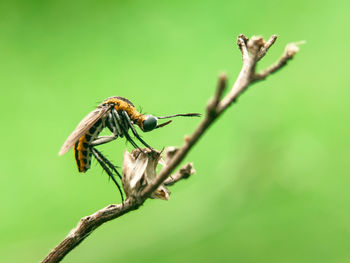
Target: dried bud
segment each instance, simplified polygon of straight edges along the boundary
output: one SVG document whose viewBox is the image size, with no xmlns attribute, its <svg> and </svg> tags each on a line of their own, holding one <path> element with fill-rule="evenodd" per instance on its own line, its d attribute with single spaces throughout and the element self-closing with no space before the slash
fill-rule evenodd
<svg viewBox="0 0 350 263">
<path fill-rule="evenodd" d="M 161 159 L 161 153 L 155 150 L 151 150 L 146 148 L 141 151 L 138 149 L 133 150 L 131 154 L 126 151 L 124 152 L 123 171 L 123 177 L 122 181 L 124 190 L 127 197 L 139 194 L 156 176 L 156 170 L 157 166 Z M 164 200 L 168 200 L 170 195 L 170 191 L 162 184 L 152 193 L 151 198 L 161 199 Z"/>
<path fill-rule="evenodd" d="M 298 41 L 300 42 L 292 43 L 288 44 L 285 49 L 285 54 L 289 57 L 293 57 L 299 50 L 299 45 L 305 44 L 307 42 L 305 41 Z"/>
<path fill-rule="evenodd" d="M 168 164 L 170 161 L 174 156 L 178 150 L 178 148 L 173 146 L 169 146 L 171 147 L 167 147 L 164 151 L 164 154 L 165 164 Z"/>
<path fill-rule="evenodd" d="M 189 143 L 191 137 L 189 135 L 185 135 L 184 138 L 185 143 Z"/>
</svg>

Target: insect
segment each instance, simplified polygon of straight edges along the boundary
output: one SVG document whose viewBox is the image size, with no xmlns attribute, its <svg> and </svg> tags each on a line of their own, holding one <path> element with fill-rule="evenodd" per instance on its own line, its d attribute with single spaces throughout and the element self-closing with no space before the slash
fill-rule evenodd
<svg viewBox="0 0 350 263">
<path fill-rule="evenodd" d="M 138 133 L 134 126 L 135 124 L 145 133 L 169 124 L 171 120 L 161 124 L 157 124 L 159 119 L 166 119 L 181 116 L 186 116 L 188 117 L 201 116 L 197 113 L 177 114 L 168 116 L 158 117 L 151 115 L 143 115 L 137 111 L 133 103 L 125 98 L 116 96 L 105 99 L 95 110 L 91 112 L 79 123 L 75 129 L 69 136 L 59 151 L 59 156 L 64 154 L 74 147 L 75 158 L 79 172 L 85 173 L 90 168 L 92 155 L 96 158 L 98 162 L 117 186 L 123 201 L 123 196 L 121 188 L 114 176 L 113 171 L 121 180 L 121 176 L 113 164 L 99 151 L 95 147 L 112 141 L 120 137 L 124 137 L 136 148 L 140 148 L 129 134 L 129 128 L 135 137 L 147 148 L 152 149 L 152 147 L 145 142 Z M 107 127 L 113 134 L 109 136 L 99 136 L 102 130 Z"/>
</svg>

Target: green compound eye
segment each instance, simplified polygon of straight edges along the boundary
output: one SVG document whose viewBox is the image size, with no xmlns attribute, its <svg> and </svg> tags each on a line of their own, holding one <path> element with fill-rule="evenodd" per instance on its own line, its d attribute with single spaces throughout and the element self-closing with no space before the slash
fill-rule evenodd
<svg viewBox="0 0 350 263">
<path fill-rule="evenodd" d="M 147 115 L 146 118 L 143 123 L 143 131 L 146 132 L 151 131 L 157 127 L 157 118 L 151 115 Z"/>
</svg>

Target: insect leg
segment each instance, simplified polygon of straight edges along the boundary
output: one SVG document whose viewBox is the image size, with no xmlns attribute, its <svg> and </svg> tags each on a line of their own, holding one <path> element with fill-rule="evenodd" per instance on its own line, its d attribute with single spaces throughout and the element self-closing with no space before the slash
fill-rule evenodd
<svg viewBox="0 0 350 263">
<path fill-rule="evenodd" d="M 124 135 L 129 142 L 136 148 L 140 149 L 141 150 L 140 148 L 134 141 L 130 136 L 128 133 L 128 129 L 127 125 L 126 128 L 121 117 L 115 109 L 113 107 L 112 112 L 113 118 L 115 123 L 119 122 L 118 123 L 119 125 L 122 129 L 122 133 L 123 131 Z"/>
<path fill-rule="evenodd" d="M 110 136 L 101 136 L 96 139 L 89 144 L 91 146 L 95 146 L 107 143 L 108 142 L 112 141 L 116 139 L 117 139 L 118 135 L 114 135 Z"/>
<path fill-rule="evenodd" d="M 94 156 L 97 160 L 103 169 L 108 175 L 110 177 L 117 187 L 120 193 L 122 199 L 122 203 L 124 201 L 124 197 L 120 186 L 116 180 L 111 170 L 110 169 L 112 165 L 113 167 L 113 171 L 115 171 L 119 177 L 121 177 L 120 175 L 114 167 L 112 163 L 105 158 L 99 151 L 92 147 L 91 148 L 92 152 Z"/>
<path fill-rule="evenodd" d="M 123 134 L 118 123 L 114 125 L 114 121 L 111 113 L 109 111 L 106 122 L 106 127 L 107 125 L 108 129 L 114 134 L 110 136 L 100 136 L 90 143 L 91 146 L 95 146 L 107 143 L 108 142 L 115 140 L 118 136 L 123 137 Z"/>
<path fill-rule="evenodd" d="M 114 133 L 112 134 L 117 134 L 121 137 L 123 137 L 124 134 L 123 133 L 118 121 L 114 115 L 116 115 L 109 112 L 108 116 L 108 120 L 107 125 L 109 129 Z M 117 111 L 114 109 L 112 109 L 113 112 L 113 110 Z"/>
<path fill-rule="evenodd" d="M 117 167 L 113 165 L 102 153 L 95 148 L 92 148 L 100 157 L 104 163 L 108 165 L 108 167 L 114 171 L 121 180 L 122 178 L 120 174 L 116 168 Z"/>
<path fill-rule="evenodd" d="M 136 138 L 143 144 L 148 148 L 151 149 L 153 148 L 145 142 L 138 133 L 135 128 L 129 116 L 126 111 L 122 111 L 122 113 L 127 121 L 128 125 L 131 129 Z"/>
</svg>

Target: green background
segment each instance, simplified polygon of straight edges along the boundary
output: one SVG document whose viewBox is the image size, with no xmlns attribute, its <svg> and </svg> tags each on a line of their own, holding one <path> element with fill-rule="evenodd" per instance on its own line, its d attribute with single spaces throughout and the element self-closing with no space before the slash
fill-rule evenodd
<svg viewBox="0 0 350 263">
<path fill-rule="evenodd" d="M 288 42 L 306 40 L 297 56 L 280 72 L 253 86 L 212 126 L 185 160 L 194 162 L 197 174 L 173 187 L 170 201 L 149 200 L 140 209 L 102 226 L 66 257 L 62 262 L 350 262 L 349 153 L 350 139 L 349 88 L 349 2 L 345 1 L 273 1 L 157 1 L 0 1 L 0 83 L 1 93 L 0 210 L 0 262 L 38 262 L 75 227 L 79 219 L 109 204 L 120 202 L 117 190 L 95 161 L 87 174 L 78 174 L 72 151 L 59 158 L 57 153 L 66 138 L 81 119 L 105 98 L 111 96 L 125 96 L 144 112 L 161 115 L 183 112 L 204 112 L 204 107 L 214 92 L 218 73 L 227 72 L 231 86 L 241 67 L 241 56 L 235 43 L 238 34 L 270 36 L 278 33 L 279 39 L 258 68 L 267 66 L 278 58 Z M 184 135 L 193 132 L 200 119 L 178 119 L 166 127 L 144 135 L 144 139 L 156 148 L 182 144 Z M 117 164 L 121 165 L 124 148 L 132 149 L 123 139 L 99 148 Z"/>
</svg>

